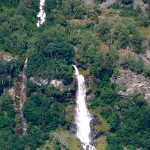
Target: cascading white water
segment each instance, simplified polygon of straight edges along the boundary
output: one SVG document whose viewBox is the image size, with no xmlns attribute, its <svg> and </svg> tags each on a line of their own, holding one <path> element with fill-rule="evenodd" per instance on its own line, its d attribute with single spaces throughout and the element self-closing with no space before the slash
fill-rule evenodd
<svg viewBox="0 0 150 150">
<path fill-rule="evenodd" d="M 77 76 L 78 86 L 77 99 L 76 103 L 77 103 L 76 111 L 76 115 L 75 122 L 77 126 L 77 136 L 80 140 L 83 148 L 85 150 L 96 150 L 96 148 L 94 146 L 90 145 L 91 140 L 90 136 L 91 132 L 90 126 L 90 122 L 92 119 L 92 118 L 87 108 L 85 100 L 86 100 L 86 90 L 85 83 L 83 75 L 80 75 L 78 70 L 76 66 L 74 64 L 73 66 L 75 70 L 75 75 Z"/>
<path fill-rule="evenodd" d="M 40 10 L 37 16 L 38 19 L 37 26 L 38 27 L 44 23 L 46 19 L 46 13 L 45 13 L 43 8 L 45 4 L 45 0 L 40 0 L 40 7 L 39 8 Z"/>
</svg>

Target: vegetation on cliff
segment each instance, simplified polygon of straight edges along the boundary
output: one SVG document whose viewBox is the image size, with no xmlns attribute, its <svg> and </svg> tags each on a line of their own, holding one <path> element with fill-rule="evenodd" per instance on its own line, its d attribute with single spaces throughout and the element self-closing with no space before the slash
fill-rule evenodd
<svg viewBox="0 0 150 150">
<path fill-rule="evenodd" d="M 45 23 L 38 28 L 36 26 L 39 3 L 35 0 L 0 0 L 0 96 L 0 150 L 27 150 L 41 148 L 58 150 L 62 148 L 71 150 L 70 145 L 77 145 L 78 141 L 73 134 L 75 130 L 73 123 L 73 109 L 75 106 L 75 97 L 76 87 L 72 70 L 72 64 L 75 63 L 84 75 L 87 84 L 88 106 L 91 111 L 99 123 L 93 127 L 94 133 L 93 137 L 95 146 L 100 150 L 104 149 L 109 150 L 121 150 L 125 148 L 130 150 L 139 148 L 146 150 L 150 150 L 150 130 L 149 126 L 150 122 L 150 110 L 142 94 L 136 93 L 126 96 L 117 95 L 117 85 L 111 83 L 109 78 L 113 75 L 117 75 L 119 68 L 129 69 L 138 74 L 142 74 L 149 79 L 150 75 L 150 66 L 144 57 L 144 53 L 149 50 L 150 18 L 150 6 L 144 12 L 139 8 L 134 10 L 132 0 L 121 0 L 105 9 L 100 9 L 99 4 L 105 0 L 95 0 L 92 5 L 87 5 L 81 0 L 46 0 L 44 8 L 47 14 Z M 27 134 L 21 137 L 16 134 L 15 130 L 18 119 L 15 114 L 14 100 L 8 94 L 9 89 L 19 84 L 20 75 L 23 69 L 24 61 L 27 57 L 29 58 L 28 65 L 26 69 L 27 83 L 26 89 L 27 97 L 26 101 L 23 107 L 23 114 L 27 124 Z M 49 82 L 55 79 L 63 81 L 63 87 L 59 89 L 49 84 L 41 85 L 34 83 L 29 79 L 32 77 L 45 79 Z M 5 55 L 10 55 L 16 59 L 4 59 Z M 61 139 L 65 136 L 64 143 Z M 148 0 L 143 3 L 149 4 Z"/>
</svg>

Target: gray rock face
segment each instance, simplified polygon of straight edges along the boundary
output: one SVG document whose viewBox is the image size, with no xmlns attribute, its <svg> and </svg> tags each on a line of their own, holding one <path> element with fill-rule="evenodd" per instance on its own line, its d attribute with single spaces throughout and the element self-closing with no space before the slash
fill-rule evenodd
<svg viewBox="0 0 150 150">
<path fill-rule="evenodd" d="M 119 89 L 118 94 L 123 95 L 127 95 L 131 94 L 135 91 L 139 92 L 140 93 L 144 94 L 144 97 L 145 99 L 148 103 L 150 106 L 150 81 L 147 77 L 146 79 L 143 75 L 137 75 L 131 71 L 130 70 L 126 70 L 120 69 L 119 74 L 117 77 L 113 77 L 111 78 L 111 82 L 114 83 L 119 86 L 124 86 L 127 88 L 124 90 L 120 90 Z"/>
<path fill-rule="evenodd" d="M 63 83 L 61 80 L 58 80 L 54 79 L 56 80 L 51 80 L 50 85 L 53 85 L 54 87 L 60 89 L 58 88 L 62 89 Z"/>
<path fill-rule="evenodd" d="M 114 3 L 116 0 L 106 0 L 106 2 L 103 2 L 101 5 L 100 3 L 100 8 L 106 8 Z"/>
<path fill-rule="evenodd" d="M 54 79 L 56 80 L 50 80 L 49 82 L 49 79 L 45 79 L 32 77 L 31 76 L 30 81 L 31 81 L 39 86 L 46 85 L 44 86 L 48 86 L 53 85 L 55 88 L 62 89 L 63 85 L 63 82 L 60 80 Z"/>
<path fill-rule="evenodd" d="M 4 54 L 0 53 L 0 61 L 5 61 L 10 62 L 12 60 L 16 60 L 17 58 L 17 56 L 13 56 L 6 54 Z"/>
<path fill-rule="evenodd" d="M 142 58 L 146 63 L 150 63 L 150 50 L 148 50 L 143 54 L 139 54 L 140 58 L 141 56 Z"/>
<path fill-rule="evenodd" d="M 137 9 L 135 8 L 140 7 L 142 11 L 146 11 L 144 10 L 149 6 L 147 4 L 143 4 L 145 3 L 141 0 L 134 0 L 133 5 L 134 9 Z"/>
<path fill-rule="evenodd" d="M 44 79 L 40 78 L 31 77 L 30 80 L 31 81 L 39 86 L 43 85 L 47 86 L 45 85 L 48 85 L 48 79 Z"/>
</svg>

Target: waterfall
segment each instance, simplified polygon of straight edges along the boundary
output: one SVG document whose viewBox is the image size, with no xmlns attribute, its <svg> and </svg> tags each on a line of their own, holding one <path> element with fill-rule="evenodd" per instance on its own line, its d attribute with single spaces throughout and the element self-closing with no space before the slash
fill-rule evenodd
<svg viewBox="0 0 150 150">
<path fill-rule="evenodd" d="M 22 113 L 23 106 L 26 100 L 26 92 L 25 88 L 26 88 L 27 77 L 25 73 L 25 69 L 27 68 L 28 59 L 27 57 L 24 63 L 23 71 L 22 80 L 22 86 L 20 96 L 20 116 L 21 120 L 22 132 L 23 135 L 26 134 L 26 129 L 27 131 L 26 126 L 26 120 L 24 119 L 23 112 Z"/>
<path fill-rule="evenodd" d="M 91 135 L 90 122 L 92 119 L 92 118 L 87 108 L 85 100 L 86 100 L 86 90 L 85 83 L 83 75 L 80 75 L 78 70 L 76 66 L 74 64 L 73 66 L 75 70 L 75 74 L 77 78 L 78 84 L 77 100 L 76 103 L 77 104 L 76 109 L 76 113 L 75 122 L 77 126 L 77 136 L 80 140 L 83 148 L 85 150 L 96 150 L 96 148 L 94 146 L 90 145 L 91 140 L 90 135 Z"/>
<path fill-rule="evenodd" d="M 38 27 L 44 23 L 46 19 L 46 13 L 45 13 L 43 8 L 45 4 L 45 0 L 40 0 L 40 5 L 39 10 L 40 10 L 37 16 L 38 19 L 37 26 Z"/>
</svg>

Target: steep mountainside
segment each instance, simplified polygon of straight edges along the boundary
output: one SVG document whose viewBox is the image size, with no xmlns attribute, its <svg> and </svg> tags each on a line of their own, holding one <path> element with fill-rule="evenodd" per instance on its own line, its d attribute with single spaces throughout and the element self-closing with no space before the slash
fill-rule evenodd
<svg viewBox="0 0 150 150">
<path fill-rule="evenodd" d="M 150 56 L 150 0 L 40 0 L 0 0 L 0 150 L 86 150 L 150 150 Z M 87 119 L 88 124 L 87 127 L 89 135 L 83 136 L 85 131 L 83 125 Z M 82 112 L 81 108 L 85 109 Z M 79 71 L 77 74 L 77 67 Z M 82 114 L 83 116 L 76 116 Z"/>
</svg>

